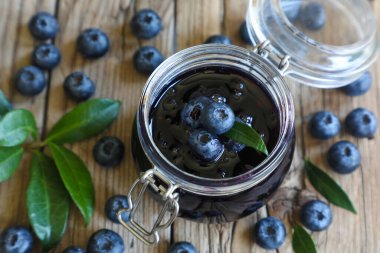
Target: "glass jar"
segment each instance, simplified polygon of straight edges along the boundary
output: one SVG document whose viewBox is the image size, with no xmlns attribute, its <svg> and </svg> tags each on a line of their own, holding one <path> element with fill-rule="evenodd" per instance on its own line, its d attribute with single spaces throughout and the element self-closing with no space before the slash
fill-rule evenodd
<svg viewBox="0 0 380 253">
<path fill-rule="evenodd" d="M 146 244 L 155 245 L 159 240 L 158 231 L 169 227 L 177 216 L 200 222 L 215 223 L 230 222 L 245 216 L 255 211 L 264 204 L 281 183 L 290 167 L 293 155 L 295 142 L 294 119 L 294 108 L 291 94 L 283 78 L 286 75 L 301 83 L 322 88 L 333 88 L 343 86 L 357 79 L 373 62 L 377 54 L 379 41 L 375 19 L 367 0 L 341 0 L 337 1 L 323 0 L 250 0 L 246 18 L 249 35 L 255 47 L 251 50 L 229 45 L 211 44 L 201 45 L 186 49 L 175 54 L 162 63 L 149 78 L 142 93 L 132 136 L 133 153 L 142 176 L 134 182 L 128 195 L 129 208 L 121 210 L 118 214 L 119 222 Z M 275 147 L 264 161 L 246 173 L 231 178 L 219 179 L 202 178 L 180 170 L 164 156 L 154 142 L 149 118 L 153 104 L 162 91 L 166 90 L 175 78 L 189 71 L 204 67 L 226 67 L 238 69 L 257 80 L 262 84 L 278 109 L 280 125 L 279 136 Z M 309 31 L 294 17 L 289 17 L 289 7 L 303 9 L 310 2 L 317 2 L 323 6 L 326 17 L 326 25 L 317 31 Z M 162 208 L 153 227 L 148 230 L 134 220 L 136 211 L 141 204 L 143 192 L 148 191 L 162 204 Z M 127 221 L 122 220 L 122 212 L 129 212 L 129 217 Z"/>
<path fill-rule="evenodd" d="M 269 49 L 273 54 L 267 58 L 274 64 L 283 56 L 290 55 L 289 66 L 285 74 L 296 81 L 311 86 L 322 88 L 334 88 L 346 85 L 358 79 L 370 66 L 375 60 L 379 50 L 379 36 L 376 19 L 368 0 L 250 0 L 246 18 L 247 27 L 251 40 L 254 45 L 260 44 L 267 40 L 271 42 Z M 309 3 L 316 3 L 322 6 L 326 23 L 320 29 L 312 30 L 306 27 L 302 17 L 302 12 Z"/>
<path fill-rule="evenodd" d="M 282 72 L 286 67 L 286 58 L 280 68 L 275 67 L 263 57 L 267 54 L 264 44 L 254 51 L 234 46 L 211 44 L 205 44 L 186 49 L 170 57 L 156 69 L 147 82 L 142 94 L 132 137 L 132 150 L 139 169 L 142 173 L 141 178 L 135 182 L 129 194 L 129 209 L 125 211 L 131 212 L 129 221 L 125 222 L 120 219 L 121 223 L 147 244 L 156 244 L 158 240 L 157 230 L 169 226 L 177 215 L 195 221 L 210 223 L 217 223 L 230 222 L 250 214 L 262 206 L 271 194 L 278 188 L 290 167 L 293 155 L 295 142 L 294 119 L 294 107 L 291 94 L 282 76 Z M 276 145 L 265 160 L 253 169 L 238 176 L 222 179 L 213 179 L 196 176 L 179 169 L 162 154 L 153 139 L 150 121 L 150 113 L 158 96 L 169 87 L 176 78 L 190 71 L 205 67 L 215 67 L 234 68 L 245 73 L 261 83 L 275 105 L 279 114 L 279 135 Z M 142 194 L 146 189 L 150 190 L 157 199 L 163 203 L 163 207 L 155 226 L 150 232 L 133 220 L 134 212 L 140 203 Z M 165 213 L 170 216 L 169 221 L 161 225 Z M 136 190 L 141 183 L 142 189 Z"/>
</svg>

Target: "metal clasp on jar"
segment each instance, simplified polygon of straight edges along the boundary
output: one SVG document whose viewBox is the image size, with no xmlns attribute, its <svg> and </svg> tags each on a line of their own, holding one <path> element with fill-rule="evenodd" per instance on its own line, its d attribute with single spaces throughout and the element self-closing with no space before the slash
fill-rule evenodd
<svg viewBox="0 0 380 253">
<path fill-rule="evenodd" d="M 128 194 L 128 208 L 119 210 L 118 217 L 119 222 L 139 239 L 147 245 L 157 245 L 159 241 L 159 236 L 158 231 L 169 227 L 178 215 L 179 208 L 178 201 L 178 193 L 173 192 L 177 189 L 177 186 L 167 179 L 164 175 L 154 168 L 147 171 L 137 180 L 133 184 Z M 163 203 L 162 208 L 151 230 L 147 230 L 135 220 L 136 211 L 141 203 L 143 195 L 148 187 L 158 194 Z M 138 184 L 142 184 L 142 189 L 138 192 L 136 200 L 134 197 Z M 125 211 L 129 213 L 129 217 L 127 221 L 122 219 L 122 215 Z M 167 213 L 169 214 L 169 218 L 166 222 L 162 223 L 164 218 Z"/>
<path fill-rule="evenodd" d="M 266 58 L 271 54 L 272 54 L 271 46 L 271 42 L 268 40 L 266 40 L 261 43 L 255 46 L 255 47 L 253 50 L 254 52 L 258 54 L 264 58 Z M 284 75 L 289 66 L 290 62 L 289 64 L 290 56 L 288 55 L 282 56 L 276 55 L 276 56 L 280 61 L 278 65 L 278 69 L 279 69 L 282 75 Z"/>
</svg>

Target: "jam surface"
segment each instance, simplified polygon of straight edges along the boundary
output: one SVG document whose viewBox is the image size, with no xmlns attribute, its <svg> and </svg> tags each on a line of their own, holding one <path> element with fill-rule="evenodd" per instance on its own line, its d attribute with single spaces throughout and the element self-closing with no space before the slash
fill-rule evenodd
<svg viewBox="0 0 380 253">
<path fill-rule="evenodd" d="M 176 78 L 158 98 L 155 102 L 150 113 L 150 125 L 155 143 L 165 157 L 180 169 L 197 176 L 217 179 L 238 176 L 252 169 L 264 160 L 266 156 L 249 147 L 245 147 L 242 151 L 238 152 L 231 151 L 225 148 L 223 154 L 216 161 L 208 162 L 203 161 L 193 153 L 188 143 L 190 128 L 182 122 L 180 114 L 182 109 L 190 100 L 202 96 L 209 97 L 215 101 L 224 102 L 230 106 L 237 117 L 241 118 L 246 122 L 252 120 L 251 126 L 262 136 L 269 152 L 273 149 L 277 142 L 279 131 L 279 113 L 271 97 L 262 84 L 243 71 L 231 68 L 219 67 L 209 67 L 192 70 Z M 228 141 L 221 136 L 222 141 Z"/>
</svg>

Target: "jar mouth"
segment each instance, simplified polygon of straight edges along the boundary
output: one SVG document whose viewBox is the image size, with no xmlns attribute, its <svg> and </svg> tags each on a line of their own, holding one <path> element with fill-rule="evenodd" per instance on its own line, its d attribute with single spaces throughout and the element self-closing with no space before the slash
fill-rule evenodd
<svg viewBox="0 0 380 253">
<path fill-rule="evenodd" d="M 304 84 L 321 88 L 335 88 L 344 86 L 358 79 L 363 72 L 374 62 L 379 50 L 378 44 L 379 38 L 375 16 L 367 0 L 354 1 L 357 5 L 353 6 L 353 1 L 345 0 L 341 1 L 317 0 L 250 0 L 247 15 L 247 27 L 253 44 L 259 44 L 266 40 L 271 41 L 273 54 L 277 56 L 290 55 L 290 66 L 286 74 L 293 79 Z M 324 7 L 326 15 L 325 24 L 318 30 L 307 29 L 300 19 L 291 20 L 287 15 L 284 4 L 292 6 L 296 5 L 301 10 L 310 2 L 317 3 Z M 274 57 L 269 57 L 270 61 L 275 62 Z"/>
<path fill-rule="evenodd" d="M 167 175 L 170 180 L 176 184 L 182 189 L 191 192 L 202 195 L 217 196 L 233 194 L 243 191 L 250 188 L 263 180 L 274 171 L 285 155 L 294 134 L 294 106 L 290 91 L 287 86 L 279 71 L 276 69 L 267 61 L 251 51 L 236 46 L 216 44 L 205 44 L 189 48 L 181 51 L 173 55 L 163 62 L 153 73 L 148 80 L 143 90 L 137 116 L 137 126 L 139 139 L 146 155 L 156 169 Z M 276 145 L 272 151 L 266 159 L 252 170 L 240 175 L 233 177 L 221 179 L 215 179 L 196 176 L 180 169 L 170 162 L 161 152 L 155 143 L 152 133 L 150 122 L 150 114 L 152 106 L 158 96 L 170 85 L 172 80 L 186 72 L 208 66 L 219 66 L 237 68 L 241 71 L 253 76 L 256 80 L 262 83 L 272 97 L 279 111 L 280 131 Z"/>
</svg>

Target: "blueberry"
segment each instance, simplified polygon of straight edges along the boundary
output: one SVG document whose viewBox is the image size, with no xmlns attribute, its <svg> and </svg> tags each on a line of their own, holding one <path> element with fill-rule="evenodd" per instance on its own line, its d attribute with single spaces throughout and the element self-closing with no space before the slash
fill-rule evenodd
<svg viewBox="0 0 380 253">
<path fill-rule="evenodd" d="M 120 223 L 117 217 L 117 215 L 119 210 L 128 208 L 128 197 L 123 195 L 117 195 L 110 197 L 107 201 L 105 207 L 105 211 L 107 218 L 116 223 Z M 127 212 L 123 212 L 122 218 L 124 221 L 128 221 L 129 215 Z"/>
<path fill-rule="evenodd" d="M 33 244 L 33 239 L 31 234 L 29 230 L 23 227 L 16 226 L 14 227 L 9 227 L 3 231 L 3 232 L 0 238 L 0 252 L 5 253 L 26 253 L 31 252 Z"/>
<path fill-rule="evenodd" d="M 289 21 L 293 22 L 296 21 L 299 16 L 301 10 L 302 2 L 301 0 L 281 0 L 281 6 L 285 14 Z"/>
<path fill-rule="evenodd" d="M 90 253 L 123 253 L 124 251 L 124 243 L 122 237 L 114 231 L 106 229 L 101 229 L 96 232 L 90 237 L 87 248 L 87 252 Z"/>
<path fill-rule="evenodd" d="M 14 84 L 16 88 L 22 95 L 27 96 L 34 96 L 42 92 L 46 85 L 46 81 L 45 76 L 43 71 L 37 67 L 33 66 L 27 66 L 22 68 L 16 73 L 14 81 Z"/>
<path fill-rule="evenodd" d="M 201 116 L 201 123 L 205 129 L 212 133 L 219 135 L 225 133 L 230 130 L 233 126 L 235 121 L 235 116 L 232 110 L 227 104 L 223 103 L 217 103 L 213 102 L 208 106 L 206 107 L 205 111 Z"/>
<path fill-rule="evenodd" d="M 315 113 L 312 117 L 309 123 L 309 130 L 311 135 L 316 138 L 325 140 L 335 136 L 340 132 L 341 126 L 340 122 L 337 116 L 333 113 L 329 111 L 321 111 L 316 113 Z"/>
<path fill-rule="evenodd" d="M 342 89 L 347 95 L 352 96 L 359 96 L 365 94 L 371 88 L 372 82 L 372 77 L 371 73 L 367 71 L 357 80 L 354 82 L 348 85 L 343 87 Z"/>
<path fill-rule="evenodd" d="M 93 155 L 96 162 L 102 166 L 107 167 L 112 167 L 116 166 L 120 164 L 124 156 L 124 152 L 125 150 L 123 142 L 119 139 L 115 137 L 107 136 L 106 136 L 97 141 L 93 149 Z"/>
<path fill-rule="evenodd" d="M 88 76 L 81 72 L 74 72 L 65 78 L 64 83 L 64 89 L 67 95 L 73 100 L 77 102 L 79 102 L 84 101 L 88 99 L 93 95 L 95 91 L 95 87 L 93 82 Z"/>
<path fill-rule="evenodd" d="M 54 16 L 48 13 L 44 12 L 39 12 L 33 16 L 29 22 L 29 29 L 33 37 L 40 40 L 44 40 L 54 38 L 58 32 L 59 28 L 59 24 Z"/>
<path fill-rule="evenodd" d="M 80 34 L 80 35 L 77 40 L 77 48 L 82 55 L 87 58 L 92 59 L 99 58 L 103 56 L 108 52 L 110 43 L 109 39 L 106 33 L 105 33 L 101 30 L 97 28 L 90 28 L 85 30 Z"/>
<path fill-rule="evenodd" d="M 187 103 L 181 111 L 181 118 L 184 123 L 194 129 L 200 127 L 201 123 L 201 116 L 204 112 L 207 107 L 211 104 L 211 100 L 208 98 L 203 96 L 191 100 Z"/>
<path fill-rule="evenodd" d="M 64 249 L 62 253 L 85 253 L 85 250 L 79 247 L 74 246 L 70 246 L 68 247 L 65 249 Z"/>
<path fill-rule="evenodd" d="M 139 11 L 133 16 L 131 23 L 131 27 L 132 31 L 138 38 L 143 39 L 150 39 L 158 35 L 162 28 L 162 22 L 160 16 L 154 11 L 150 9 L 143 9 Z"/>
<path fill-rule="evenodd" d="M 286 230 L 284 225 L 282 221 L 275 217 L 267 217 L 257 222 L 254 228 L 254 237 L 258 245 L 266 249 L 276 249 L 280 247 L 283 243 L 285 239 L 286 235 Z"/>
<path fill-rule="evenodd" d="M 195 130 L 190 133 L 190 134 L 188 142 L 192 150 L 198 157 L 204 161 L 208 162 L 217 160 L 222 154 L 224 149 L 223 146 L 219 140 L 216 136 L 204 130 Z"/>
<path fill-rule="evenodd" d="M 245 21 L 240 25 L 239 32 L 240 38 L 245 42 L 251 44 L 252 42 L 250 38 L 247 25 L 246 21 Z"/>
<path fill-rule="evenodd" d="M 159 50 L 152 46 L 143 46 L 137 51 L 136 52 L 133 57 L 133 62 L 135 67 L 138 72 L 145 74 L 150 74 L 164 61 L 164 57 L 163 56 L 160 52 Z"/>
<path fill-rule="evenodd" d="M 61 59 L 61 55 L 60 51 L 57 47 L 52 44 L 51 44 L 43 43 L 45 44 L 41 44 L 35 48 L 33 52 L 32 57 L 33 64 L 45 70 L 50 70 L 56 67 L 59 63 Z"/>
<path fill-rule="evenodd" d="M 339 141 L 331 146 L 328 151 L 327 156 L 327 160 L 332 169 L 337 172 L 343 174 L 347 174 L 352 172 L 360 166 L 361 162 L 361 156 L 359 151 L 357 147 L 352 143 L 348 141 Z"/>
<path fill-rule="evenodd" d="M 212 35 L 214 36 L 210 36 L 205 42 L 207 44 L 214 43 L 221 44 L 230 45 L 232 44 L 230 40 L 227 36 L 223 35 Z"/>
<path fill-rule="evenodd" d="M 308 28 L 307 29 L 315 31 L 321 29 L 324 25 L 326 21 L 326 16 L 324 7 L 319 3 L 317 2 L 313 2 L 306 4 L 302 9 L 300 15 L 300 20 L 304 27 Z"/>
<path fill-rule="evenodd" d="M 370 111 L 364 108 L 357 108 L 350 112 L 347 116 L 345 120 L 345 125 L 347 129 L 350 134 L 356 137 L 363 138 L 372 138 L 374 135 L 376 131 L 377 127 L 377 119 L 373 112 Z"/>
<path fill-rule="evenodd" d="M 192 243 L 181 241 L 183 242 L 177 242 L 171 245 L 168 251 L 168 253 L 197 253 L 197 251 L 193 244 L 190 244 Z"/>
<path fill-rule="evenodd" d="M 319 200 L 312 200 L 303 205 L 303 206 L 301 210 L 301 223 L 307 228 L 312 231 L 320 231 L 324 230 L 328 228 L 332 221 L 332 213 L 330 207 L 325 203 Z"/>
</svg>

